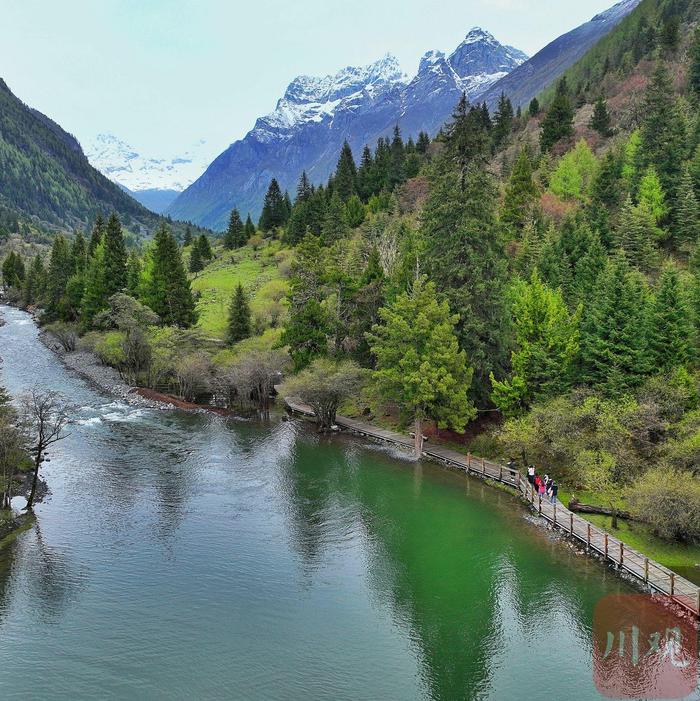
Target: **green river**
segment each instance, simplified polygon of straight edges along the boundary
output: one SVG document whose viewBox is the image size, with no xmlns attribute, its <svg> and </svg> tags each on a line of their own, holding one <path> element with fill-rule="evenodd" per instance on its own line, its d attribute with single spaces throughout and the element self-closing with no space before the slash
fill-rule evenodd
<svg viewBox="0 0 700 701">
<path fill-rule="evenodd" d="M 592 677 L 591 623 L 595 604 L 605 594 L 631 590 L 599 565 L 579 556 L 534 523 L 514 496 L 432 465 L 413 463 L 388 449 L 343 436 L 319 437 L 308 424 L 275 420 L 262 424 L 202 414 L 136 409 L 102 394 L 72 374 L 37 339 L 37 328 L 25 313 L 3 306 L 0 345 L 2 383 L 15 395 L 36 383 L 63 392 L 75 407 L 76 421 L 68 438 L 56 446 L 43 472 L 52 493 L 37 509 L 37 523 L 0 551 L 0 699 L 306 699 L 350 700 L 459 699 L 599 699 Z"/>
</svg>

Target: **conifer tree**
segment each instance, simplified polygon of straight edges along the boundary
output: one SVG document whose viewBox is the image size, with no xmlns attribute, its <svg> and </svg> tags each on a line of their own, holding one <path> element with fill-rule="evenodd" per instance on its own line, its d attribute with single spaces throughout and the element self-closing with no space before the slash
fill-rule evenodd
<svg viewBox="0 0 700 701">
<path fill-rule="evenodd" d="M 390 148 L 391 150 L 389 176 L 389 188 L 391 189 L 405 180 L 405 151 L 399 127 L 397 124 L 394 128 L 393 137 Z"/>
<path fill-rule="evenodd" d="M 196 246 L 199 251 L 200 256 L 202 260 L 205 264 L 213 258 L 213 252 L 208 238 L 205 234 L 201 234 L 197 239 Z"/>
<path fill-rule="evenodd" d="M 41 256 L 37 253 L 28 269 L 22 289 L 22 294 L 21 303 L 24 308 L 40 303 L 42 299 L 45 283 L 45 270 Z"/>
<path fill-rule="evenodd" d="M 530 117 L 536 117 L 540 112 L 540 105 L 538 99 L 535 97 L 533 97 L 529 104 L 528 110 Z"/>
<path fill-rule="evenodd" d="M 176 241 L 167 225 L 162 224 L 156 232 L 150 262 L 150 267 L 145 276 L 144 289 L 144 301 L 160 318 L 163 324 L 187 328 L 196 322 L 195 306 L 187 276 L 183 265 L 179 248 Z"/>
<path fill-rule="evenodd" d="M 597 100 L 594 106 L 594 112 L 589 124 L 590 128 L 596 131 L 602 136 L 606 138 L 612 135 L 610 115 L 607 108 L 607 103 L 604 97 L 600 96 Z"/>
<path fill-rule="evenodd" d="M 190 273 L 196 274 L 204 269 L 204 263 L 202 259 L 200 248 L 197 240 L 192 246 L 190 253 L 189 262 L 188 268 Z"/>
<path fill-rule="evenodd" d="M 335 173 L 334 184 L 335 192 L 337 192 L 342 202 L 346 202 L 357 190 L 357 171 L 351 148 L 346 140 L 342 148 Z"/>
<path fill-rule="evenodd" d="M 533 170 L 527 151 L 524 147 L 520 152 L 506 187 L 505 195 L 501 215 L 501 221 L 516 228 L 521 229 L 530 216 L 531 209 L 539 194 L 537 186 L 533 178 Z"/>
<path fill-rule="evenodd" d="M 90 240 L 88 246 L 88 256 L 93 256 L 96 248 L 102 240 L 104 233 L 104 221 L 101 215 L 99 213 L 96 217 L 91 234 Z"/>
<path fill-rule="evenodd" d="M 416 149 L 418 153 L 425 155 L 427 151 L 430 144 L 430 139 L 427 133 L 423 131 L 420 131 L 418 137 L 416 145 Z"/>
<path fill-rule="evenodd" d="M 108 296 L 105 278 L 105 268 L 104 264 L 105 252 L 105 242 L 103 239 L 97 246 L 89 259 L 84 278 L 83 296 L 81 301 L 80 318 L 82 328 L 86 330 L 92 327 L 93 321 L 97 314 L 106 309 Z"/>
<path fill-rule="evenodd" d="M 639 130 L 634 130 L 630 135 L 629 139 L 625 145 L 621 172 L 621 176 L 626 186 L 626 189 L 629 194 L 633 194 L 637 192 L 639 183 L 644 169 L 643 165 L 644 157 L 644 152 L 641 133 Z"/>
<path fill-rule="evenodd" d="M 83 274 L 87 260 L 87 244 L 83 235 L 82 231 L 78 231 L 73 241 L 71 248 L 71 269 L 74 273 Z"/>
<path fill-rule="evenodd" d="M 241 284 L 239 282 L 232 298 L 229 313 L 227 336 L 228 344 L 233 345 L 251 336 L 251 313 L 248 298 Z"/>
<path fill-rule="evenodd" d="M 369 146 L 365 145 L 363 151 L 361 160 L 357 175 L 357 193 L 363 201 L 367 201 L 372 194 L 375 194 L 373 190 L 373 168 L 374 166 L 372 153 Z"/>
<path fill-rule="evenodd" d="M 21 255 L 17 254 L 12 250 L 8 255 L 3 263 L 2 269 L 3 277 L 3 285 L 5 289 L 10 288 L 14 288 L 21 289 L 25 276 L 25 267 Z"/>
<path fill-rule="evenodd" d="M 466 95 L 463 93 L 451 118 L 444 130 L 443 139 L 446 145 L 447 156 L 457 170 L 460 189 L 465 190 L 469 170 L 482 167 L 488 159 L 489 134 L 484 125 L 480 108 L 470 108 Z"/>
<path fill-rule="evenodd" d="M 598 278 L 605 268 L 607 259 L 606 251 L 597 232 L 591 232 L 590 240 L 582 257 L 575 264 L 571 289 L 571 296 L 573 304 L 582 303 L 586 304 L 589 300 L 597 285 Z"/>
<path fill-rule="evenodd" d="M 652 214 L 656 224 L 659 224 L 664 218 L 668 211 L 666 204 L 666 197 L 659 178 L 653 166 L 649 166 L 640 181 L 637 198 L 638 204 Z"/>
<path fill-rule="evenodd" d="M 256 231 L 255 226 L 249 213 L 246 220 L 244 232 L 245 232 L 246 242 L 250 240 L 251 237 L 255 235 Z"/>
<path fill-rule="evenodd" d="M 328 246 L 346 236 L 348 232 L 348 225 L 346 219 L 345 208 L 339 194 L 336 190 L 330 200 L 324 220 L 322 232 L 322 238 L 324 245 Z"/>
<path fill-rule="evenodd" d="M 47 284 L 47 303 L 46 312 L 49 319 L 59 319 L 64 318 L 65 310 L 65 298 L 66 286 L 71 273 L 71 259 L 70 250 L 66 240 L 60 233 L 54 240 L 50 257 Z"/>
<path fill-rule="evenodd" d="M 687 167 L 683 173 L 679 184 L 674 215 L 674 238 L 677 243 L 695 245 L 700 239 L 700 209 L 696 195 L 692 178 Z"/>
<path fill-rule="evenodd" d="M 647 271 L 652 268 L 656 260 L 655 241 L 661 237 L 661 233 L 656 225 L 654 216 L 645 206 L 634 206 L 629 196 L 621 211 L 616 236 L 618 244 L 622 249 L 628 262 L 643 271 Z"/>
<path fill-rule="evenodd" d="M 245 236 L 244 225 L 236 208 L 231 209 L 228 227 L 223 239 L 224 247 L 228 250 L 232 250 L 244 246 L 247 240 Z"/>
<path fill-rule="evenodd" d="M 267 232 L 284 225 L 287 219 L 287 207 L 278 182 L 276 178 L 272 178 L 264 199 L 263 207 L 258 226 L 262 232 Z"/>
<path fill-rule="evenodd" d="M 654 368 L 658 371 L 669 371 L 685 365 L 694 358 L 694 338 L 691 313 L 676 265 L 669 261 L 664 266 L 659 280 L 658 287 L 651 304 L 650 329 L 650 353 Z"/>
<path fill-rule="evenodd" d="M 518 252 L 516 268 L 523 277 L 528 278 L 539 264 L 544 244 L 544 235 L 537 221 L 534 216 L 530 215 L 523 224 L 522 236 Z"/>
<path fill-rule="evenodd" d="M 110 216 L 104 234 L 104 266 L 105 270 L 104 281 L 108 299 L 114 294 L 123 290 L 126 286 L 126 261 L 127 255 L 120 222 L 117 214 L 113 212 Z"/>
<path fill-rule="evenodd" d="M 184 236 L 183 241 L 183 246 L 186 247 L 192 245 L 193 240 L 191 228 L 188 224 L 186 227 Z"/>
<path fill-rule="evenodd" d="M 514 117 L 512 104 L 509 98 L 502 92 L 499 99 L 497 109 L 494 118 L 493 130 L 492 134 L 494 145 L 497 148 L 504 144 L 510 135 L 513 127 L 513 117 Z"/>
<path fill-rule="evenodd" d="M 582 306 L 571 315 L 559 290 L 551 289 L 541 281 L 535 270 L 529 282 L 517 281 L 511 293 L 512 313 L 516 339 L 516 349 L 512 355 L 512 373 L 510 377 L 499 382 L 491 372 L 490 378 L 493 389 L 493 402 L 507 415 L 513 415 L 530 406 L 535 399 L 554 395 L 569 387 L 573 379 L 573 369 L 579 353 L 579 328 Z"/>
<path fill-rule="evenodd" d="M 565 76 L 558 83 L 555 95 L 542 121 L 540 140 L 542 151 L 549 151 L 558 142 L 563 139 L 569 139 L 574 135 L 573 124 L 573 109 L 569 95 L 569 89 Z"/>
<path fill-rule="evenodd" d="M 466 354 L 459 347 L 454 328 L 458 316 L 451 314 L 447 301 L 438 302 L 435 286 L 420 276 L 413 284 L 410 291 L 399 296 L 392 305 L 379 311 L 381 322 L 374 327 L 368 338 L 371 349 L 377 360 L 377 367 L 374 377 L 383 396 L 397 404 L 414 422 L 415 449 L 417 457 L 421 455 L 423 442 L 423 421 L 428 418 L 434 418 L 442 428 L 449 426 L 460 432 L 476 413 L 468 397 L 473 371 L 468 365 Z"/>
<path fill-rule="evenodd" d="M 138 254 L 134 251 L 131 251 L 127 259 L 127 283 L 126 290 L 128 295 L 136 299 L 140 297 L 141 287 L 141 261 Z"/>
</svg>

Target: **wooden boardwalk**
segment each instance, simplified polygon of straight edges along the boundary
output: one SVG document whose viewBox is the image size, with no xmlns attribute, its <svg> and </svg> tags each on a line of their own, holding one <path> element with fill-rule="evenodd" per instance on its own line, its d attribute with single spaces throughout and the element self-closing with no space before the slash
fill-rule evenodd
<svg viewBox="0 0 700 701">
<path fill-rule="evenodd" d="M 585 546 L 588 552 L 598 553 L 604 560 L 613 563 L 618 569 L 627 573 L 650 590 L 670 596 L 681 606 L 700 618 L 700 588 L 691 582 L 628 546 L 618 539 L 572 512 L 557 500 L 553 505 L 549 500 L 540 499 L 524 476 L 517 471 L 484 459 L 443 447 L 424 444 L 423 449 L 424 456 L 458 470 L 498 482 L 515 489 L 539 515 L 573 539 L 577 540 Z M 339 427 L 357 434 L 414 451 L 414 440 L 408 436 L 342 416 L 336 416 L 336 422 Z M 307 417 L 314 416 L 311 407 L 286 397 L 285 402 L 290 412 Z"/>
</svg>

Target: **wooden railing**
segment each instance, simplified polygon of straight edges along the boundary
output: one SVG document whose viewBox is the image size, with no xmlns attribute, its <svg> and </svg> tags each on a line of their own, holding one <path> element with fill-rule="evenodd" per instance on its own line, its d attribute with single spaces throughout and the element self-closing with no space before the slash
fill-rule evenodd
<svg viewBox="0 0 700 701">
<path fill-rule="evenodd" d="M 464 472 L 501 483 L 515 489 L 539 515 L 571 538 L 583 543 L 588 553 L 596 553 L 603 557 L 604 561 L 613 563 L 619 570 L 626 572 L 649 589 L 670 596 L 678 605 L 700 618 L 700 587 L 640 553 L 613 536 L 572 512 L 557 500 L 541 499 L 531 484 L 516 470 L 471 454 L 464 455 L 454 450 L 425 443 L 422 452 L 427 457 Z M 407 436 L 390 430 L 377 427 L 346 417 L 336 416 L 336 424 L 357 434 L 409 449 L 413 449 L 414 441 Z M 312 408 L 287 397 L 285 403 L 291 412 L 307 416 L 313 416 Z"/>
</svg>

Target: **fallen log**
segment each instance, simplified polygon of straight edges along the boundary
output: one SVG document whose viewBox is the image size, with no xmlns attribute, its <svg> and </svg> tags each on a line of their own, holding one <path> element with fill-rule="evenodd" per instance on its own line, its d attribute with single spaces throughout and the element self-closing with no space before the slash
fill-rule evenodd
<svg viewBox="0 0 700 701">
<path fill-rule="evenodd" d="M 617 517 L 627 520 L 635 520 L 631 513 L 621 510 L 617 510 L 616 513 L 611 509 L 606 507 L 584 504 L 575 499 L 570 499 L 568 506 L 569 510 L 576 513 L 580 513 L 595 514 L 609 516 L 617 515 Z"/>
</svg>

